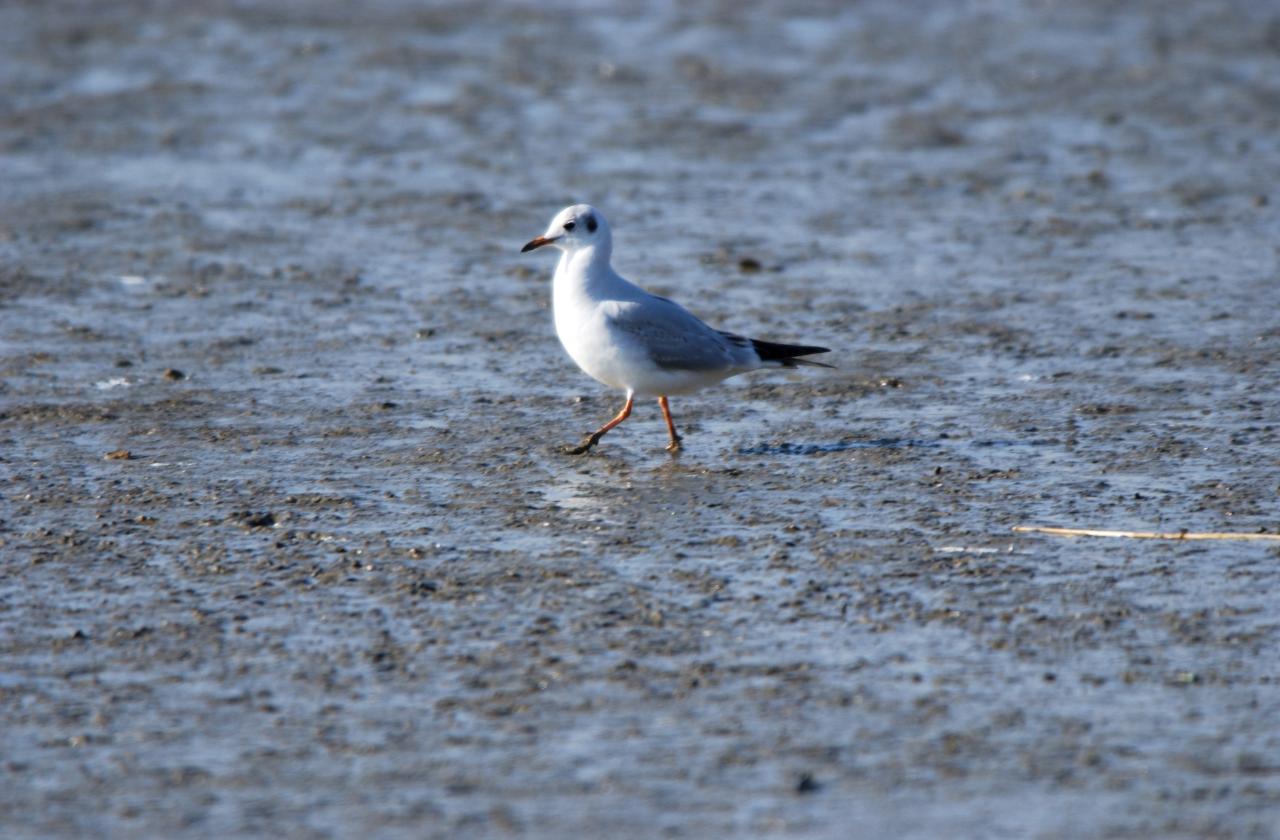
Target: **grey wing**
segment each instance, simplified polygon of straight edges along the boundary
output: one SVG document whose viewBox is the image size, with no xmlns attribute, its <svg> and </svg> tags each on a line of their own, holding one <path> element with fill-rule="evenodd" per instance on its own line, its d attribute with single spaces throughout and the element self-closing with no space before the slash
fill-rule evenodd
<svg viewBox="0 0 1280 840">
<path fill-rule="evenodd" d="M 610 324 L 628 335 L 641 346 L 658 367 L 670 370 L 706 371 L 725 370 L 750 365 L 754 355 L 749 340 L 713 329 L 674 302 L 654 295 L 645 300 L 621 304 L 609 317 Z"/>
</svg>

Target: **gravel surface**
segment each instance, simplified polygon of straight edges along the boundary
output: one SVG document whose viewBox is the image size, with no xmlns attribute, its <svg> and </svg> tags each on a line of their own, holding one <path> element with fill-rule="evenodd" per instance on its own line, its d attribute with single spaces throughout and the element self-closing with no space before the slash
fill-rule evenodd
<svg viewBox="0 0 1280 840">
<path fill-rule="evenodd" d="M 134 2 L 0 4 L 0 832 L 7 838 L 134 837 L 1271 837 L 1280 836 L 1280 549 L 1273 543 L 1069 539 L 1012 533 L 1014 524 L 1280 533 L 1280 194 L 1280 11 L 1273 4 L 1192 2 L 802 3 L 583 4 Z M 550 326 L 550 256 L 517 252 L 562 205 L 594 202 L 612 221 L 618 270 L 727 330 L 830 347 L 837 370 L 753 374 L 672 403 L 686 449 L 672 458 L 657 406 L 647 401 L 589 457 L 559 454 L 622 404 L 571 366 Z"/>
</svg>

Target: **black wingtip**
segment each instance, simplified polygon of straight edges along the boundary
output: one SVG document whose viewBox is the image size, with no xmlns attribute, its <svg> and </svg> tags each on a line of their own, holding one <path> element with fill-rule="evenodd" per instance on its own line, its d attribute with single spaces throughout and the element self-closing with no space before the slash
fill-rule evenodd
<svg viewBox="0 0 1280 840">
<path fill-rule="evenodd" d="M 774 362 L 787 367 L 793 367 L 804 365 L 830 368 L 834 366 L 799 357 L 830 352 L 829 348 L 814 346 L 784 344 L 759 340 L 751 339 L 752 346 L 762 362 Z"/>
<path fill-rule="evenodd" d="M 793 368 L 803 366 L 812 366 L 830 369 L 836 369 L 835 365 L 825 363 L 811 360 L 806 358 L 793 358 L 780 362 L 784 367 Z M 830 351 L 824 350 L 820 352 L 828 352 Z"/>
</svg>

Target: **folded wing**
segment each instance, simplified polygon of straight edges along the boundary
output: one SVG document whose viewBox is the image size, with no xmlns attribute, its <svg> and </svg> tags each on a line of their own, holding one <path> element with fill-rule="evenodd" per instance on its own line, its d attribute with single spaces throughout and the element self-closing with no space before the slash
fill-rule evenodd
<svg viewBox="0 0 1280 840">
<path fill-rule="evenodd" d="M 612 326 L 627 335 L 643 349 L 657 367 L 668 370 L 705 371 L 723 371 L 758 367 L 759 362 L 749 340 L 715 330 L 672 301 L 657 296 L 650 296 L 642 301 L 620 302 L 608 316 Z"/>
</svg>

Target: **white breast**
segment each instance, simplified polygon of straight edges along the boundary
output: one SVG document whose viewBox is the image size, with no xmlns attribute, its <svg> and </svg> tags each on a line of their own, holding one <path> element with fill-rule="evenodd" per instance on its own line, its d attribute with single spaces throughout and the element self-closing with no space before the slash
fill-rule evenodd
<svg viewBox="0 0 1280 840">
<path fill-rule="evenodd" d="M 554 314 L 557 334 L 564 349 L 582 371 L 603 384 L 620 389 L 632 387 L 629 374 L 643 366 L 651 366 L 650 362 L 625 343 L 619 342 L 608 327 L 605 306 L 583 295 L 575 294 L 572 287 L 564 288 L 557 283 L 554 296 Z"/>
</svg>

